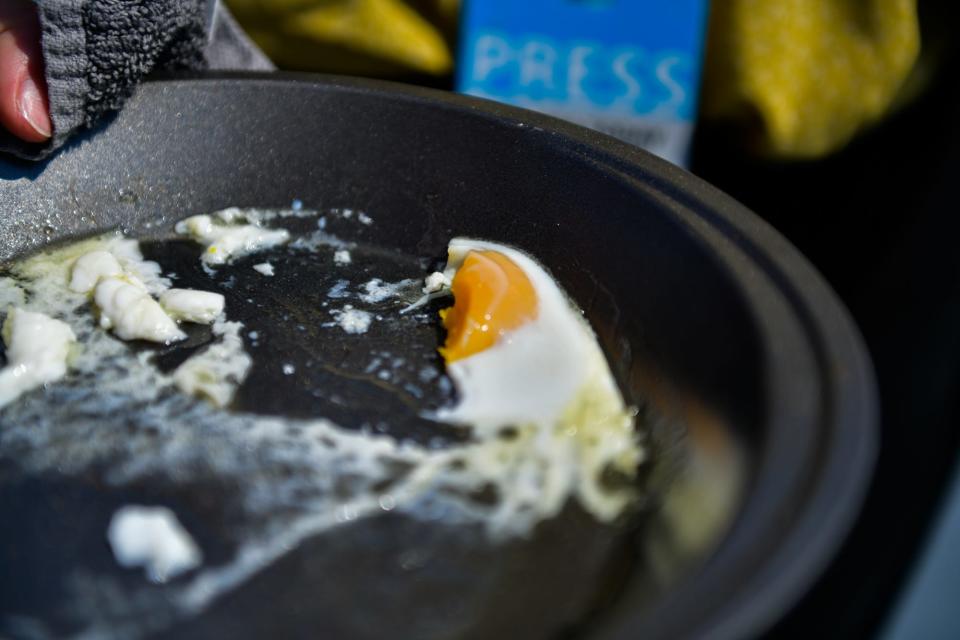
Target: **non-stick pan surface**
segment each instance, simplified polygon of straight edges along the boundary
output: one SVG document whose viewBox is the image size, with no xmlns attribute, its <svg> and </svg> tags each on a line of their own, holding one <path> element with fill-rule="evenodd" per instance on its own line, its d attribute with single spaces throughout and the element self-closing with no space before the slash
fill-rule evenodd
<svg viewBox="0 0 960 640">
<path fill-rule="evenodd" d="M 97 611 L 115 628 L 179 637 L 476 637 L 731 638 L 759 634 L 788 609 L 825 567 L 857 512 L 874 456 L 876 411 L 871 368 L 856 329 L 826 284 L 783 238 L 742 207 L 694 177 L 650 155 L 601 135 L 542 116 L 465 97 L 374 82 L 302 76 L 223 76 L 153 82 L 142 87 L 117 119 L 40 166 L 0 163 L 0 258 L 13 259 L 47 244 L 114 228 L 156 239 L 167 237 L 176 219 L 229 206 L 282 207 L 296 199 L 320 211 L 348 208 L 368 212 L 377 222 L 357 233 L 362 259 L 353 276 L 416 277 L 442 259 L 447 240 L 459 234 L 519 245 L 544 263 L 587 314 L 627 396 L 651 417 L 653 462 L 645 468 L 646 508 L 630 524 L 601 527 L 573 506 L 527 540 L 495 546 L 474 531 L 446 529 L 390 514 L 309 539 L 194 619 L 143 622 L 110 608 L 118 590 L 138 594 L 143 576 L 115 567 L 103 535 L 112 510 L 125 502 L 150 500 L 175 507 L 193 527 L 209 564 L 229 560 L 229 487 L 210 483 L 186 491 L 155 483 L 116 490 L 95 475 L 24 474 L 9 451 L 0 451 L 0 632 L 23 637 L 61 636 L 82 631 L 83 612 Z M 401 437 L 456 442 L 456 430 L 430 431 L 391 389 L 369 389 L 335 366 L 306 375 L 308 361 L 351 365 L 351 354 L 374 346 L 334 342 L 290 312 L 329 288 L 329 272 L 295 264 L 299 277 L 261 292 L 271 302 L 241 312 L 246 323 L 276 332 L 271 346 L 254 351 L 259 367 L 240 393 L 241 410 L 305 415 L 321 411 L 358 426 L 396 418 Z M 435 358 L 436 325 L 425 324 L 414 331 L 386 326 L 376 348 L 410 338 L 410 357 Z M 144 250 L 182 272 L 186 282 L 203 278 L 190 247 L 147 243 Z M 253 279 L 234 300 L 237 309 L 259 292 Z M 297 363 L 293 377 L 280 363 Z M 443 403 L 441 393 L 422 402 Z"/>
</svg>

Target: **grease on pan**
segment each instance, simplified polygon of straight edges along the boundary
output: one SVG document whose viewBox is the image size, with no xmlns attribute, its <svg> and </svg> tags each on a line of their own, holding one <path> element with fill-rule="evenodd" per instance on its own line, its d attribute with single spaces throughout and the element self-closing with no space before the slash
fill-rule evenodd
<svg viewBox="0 0 960 640">
<path fill-rule="evenodd" d="M 448 369 L 461 394 L 459 402 L 434 415 L 470 433 L 461 444 L 437 448 L 333 423 L 322 416 L 306 419 L 257 415 L 229 410 L 231 396 L 255 362 L 245 348 L 242 325 L 230 319 L 230 307 L 213 326 L 212 342 L 167 374 L 156 365 L 156 352 L 133 349 L 101 330 L 89 308 L 86 295 L 69 290 L 70 269 L 79 257 L 93 251 L 111 251 L 125 268 L 141 273 L 146 288 L 158 296 L 171 285 L 159 277 L 161 266 L 142 259 L 133 241 L 110 235 L 40 254 L 13 266 L 9 274 L 32 309 L 61 319 L 70 326 L 83 346 L 72 373 L 43 391 L 32 392 L 0 413 L 0 455 L 16 458 L 27 471 L 79 475 L 97 467 L 110 486 L 125 487 L 159 476 L 174 484 L 191 484 L 205 478 L 233 486 L 238 510 L 231 536 L 236 550 L 231 558 L 170 581 L 167 594 L 182 616 L 197 613 L 308 538 L 388 510 L 411 518 L 450 526 L 481 525 L 494 542 L 529 536 L 537 524 L 556 515 L 568 500 L 576 500 L 599 521 L 613 521 L 629 504 L 634 494 L 630 482 L 608 483 L 609 470 L 629 479 L 643 456 L 629 408 L 625 406 L 590 329 L 551 278 L 533 259 L 510 247 L 466 240 L 451 241 L 447 276 L 431 284 L 452 282 L 462 304 L 471 285 L 456 278 L 471 251 L 497 252 L 523 274 L 534 293 L 535 316 L 508 327 L 486 348 L 448 363 Z M 421 323 L 413 314 L 399 315 L 409 302 L 394 292 L 419 293 L 419 282 L 395 287 L 375 277 L 354 293 L 342 288 L 354 311 Z M 273 251 L 310 251 L 347 245 L 319 229 Z M 243 211 L 243 220 L 267 229 L 272 220 L 308 213 Z M 488 383 L 497 369 L 504 379 L 528 378 L 524 394 Z M 556 374 L 554 366 L 579 362 L 576 375 Z M 200 373 L 189 378 L 204 384 L 187 384 L 182 379 L 192 366 Z M 423 376 L 423 384 L 444 384 L 444 377 Z M 112 417 L 121 413 L 128 416 L 121 425 Z"/>
</svg>

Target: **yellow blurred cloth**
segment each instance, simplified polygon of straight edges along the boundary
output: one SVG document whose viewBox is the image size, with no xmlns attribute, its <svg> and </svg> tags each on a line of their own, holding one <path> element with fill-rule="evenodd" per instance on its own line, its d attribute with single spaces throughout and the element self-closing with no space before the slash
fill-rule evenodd
<svg viewBox="0 0 960 640">
<path fill-rule="evenodd" d="M 228 6 L 251 37 L 278 66 L 288 68 L 386 76 L 414 73 L 441 75 L 451 72 L 453 64 L 451 49 L 438 25 L 455 23 L 460 0 L 423 0 L 419 2 L 405 2 L 401 0 L 227 0 Z"/>
<path fill-rule="evenodd" d="M 752 129 L 759 151 L 782 158 L 814 158 L 842 147 L 862 128 L 880 119 L 889 109 L 918 57 L 920 42 L 916 0 L 715 0 L 712 4 L 701 112 L 705 117 L 735 121 Z"/>
<path fill-rule="evenodd" d="M 707 118 L 739 123 L 759 151 L 771 156 L 785 158 L 816 158 L 842 147 L 860 130 L 883 117 L 889 111 L 917 59 L 920 43 L 916 0 L 712 0 L 701 113 Z M 455 36 L 460 0 L 227 0 L 227 4 L 254 40 L 279 67 L 387 77 L 415 74 L 447 75 L 452 71 L 453 61 L 450 44 Z"/>
</svg>

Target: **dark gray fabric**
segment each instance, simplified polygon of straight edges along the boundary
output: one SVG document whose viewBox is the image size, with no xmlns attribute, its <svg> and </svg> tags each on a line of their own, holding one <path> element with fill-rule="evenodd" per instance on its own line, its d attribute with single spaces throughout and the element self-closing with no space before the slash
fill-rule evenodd
<svg viewBox="0 0 960 640">
<path fill-rule="evenodd" d="M 87 77 L 88 61 L 86 53 L 86 39 L 81 2 L 44 2 L 43 7 L 43 47 L 46 78 L 52 119 L 54 126 L 54 137 L 46 144 L 27 144 L 8 134 L 0 126 L 0 150 L 10 150 L 23 157 L 36 158 L 44 156 L 51 150 L 61 145 L 71 133 L 84 125 L 86 120 L 85 104 L 90 88 Z"/>
<path fill-rule="evenodd" d="M 142 78 L 154 70 L 198 69 L 204 66 L 204 49 L 207 44 L 207 0 L 38 0 L 46 74 L 54 131 L 53 139 L 44 144 L 27 144 L 0 129 L 0 151 L 7 151 L 26 159 L 40 159 L 58 147 L 78 129 L 92 125 L 106 112 L 118 108 Z"/>
<path fill-rule="evenodd" d="M 85 124 L 90 125 L 106 110 L 118 108 L 136 85 L 153 70 L 199 69 L 204 65 L 203 50 L 206 45 L 205 12 L 205 0 L 85 0 L 83 10 L 88 63 L 87 76 L 90 91 L 85 104 Z M 42 9 L 50 0 L 43 0 L 40 5 Z"/>
</svg>

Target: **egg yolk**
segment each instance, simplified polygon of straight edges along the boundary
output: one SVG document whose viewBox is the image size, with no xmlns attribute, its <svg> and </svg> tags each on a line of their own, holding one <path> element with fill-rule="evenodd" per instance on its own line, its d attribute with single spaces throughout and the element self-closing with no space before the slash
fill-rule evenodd
<svg viewBox="0 0 960 640">
<path fill-rule="evenodd" d="M 454 296 L 454 306 L 439 312 L 447 333 L 445 344 L 439 351 L 448 363 L 473 355 L 490 347 L 504 334 L 535 318 L 537 314 L 537 297 L 533 286 L 524 271 L 503 254 L 495 251 L 470 251 L 452 280 L 451 288 Z"/>
</svg>

